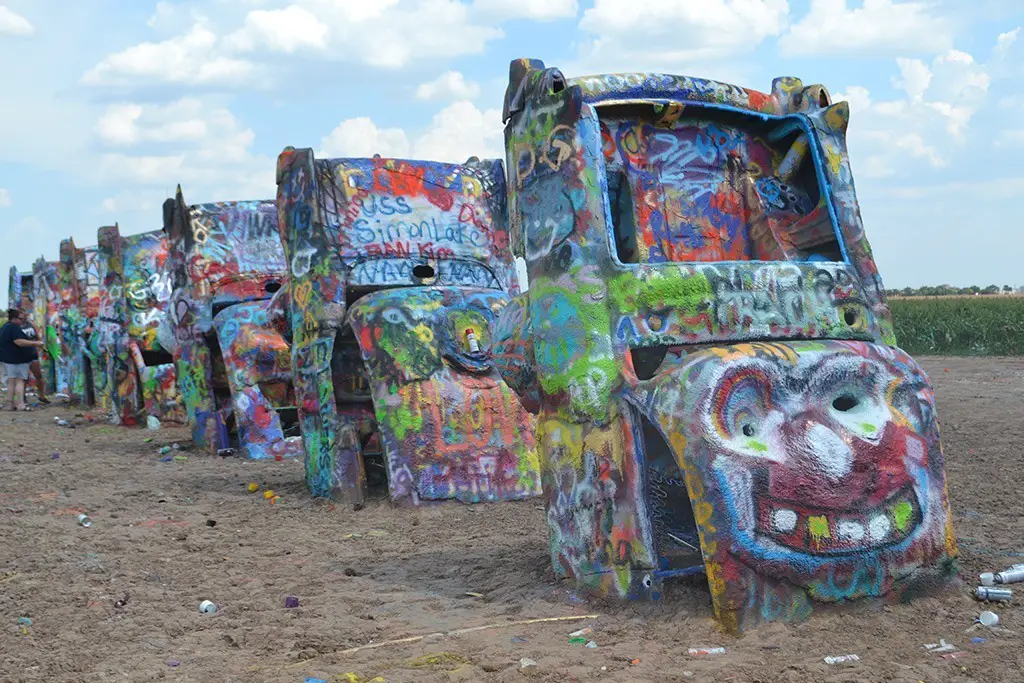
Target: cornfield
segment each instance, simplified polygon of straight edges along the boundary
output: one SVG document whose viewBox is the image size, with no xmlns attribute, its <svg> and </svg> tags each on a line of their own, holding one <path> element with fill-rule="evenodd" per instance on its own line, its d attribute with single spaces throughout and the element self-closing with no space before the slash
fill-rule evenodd
<svg viewBox="0 0 1024 683">
<path fill-rule="evenodd" d="M 966 297 L 932 298 L 890 298 L 888 302 L 892 315 L 898 345 L 912 355 L 1024 355 L 1024 296 L 972 296 Z"/>
</svg>

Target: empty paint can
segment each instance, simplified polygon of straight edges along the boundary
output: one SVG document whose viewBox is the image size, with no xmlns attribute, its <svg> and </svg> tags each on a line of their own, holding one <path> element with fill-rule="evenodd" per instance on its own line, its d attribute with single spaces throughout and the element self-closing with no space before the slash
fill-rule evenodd
<svg viewBox="0 0 1024 683">
<path fill-rule="evenodd" d="M 991 572 L 986 572 L 979 575 L 979 580 L 982 586 L 988 587 L 995 585 L 995 575 Z"/>
<path fill-rule="evenodd" d="M 1016 566 L 1016 565 L 995 575 L 995 582 L 1002 584 L 1014 583 L 1024 581 L 1024 567 Z"/>
<path fill-rule="evenodd" d="M 980 586 L 976 588 L 976 597 L 980 600 L 1007 602 L 1012 599 L 1012 592 L 1010 589 Z"/>
<path fill-rule="evenodd" d="M 91 527 L 92 522 L 88 515 L 84 513 L 82 513 L 77 516 L 77 521 L 81 526 L 86 527 Z"/>
<path fill-rule="evenodd" d="M 465 333 L 470 352 L 473 353 L 479 353 L 480 349 L 479 345 L 478 340 L 473 329 L 467 329 Z"/>
<path fill-rule="evenodd" d="M 999 622 L 999 617 L 996 613 L 989 611 L 984 611 L 979 614 L 978 621 L 982 626 L 991 627 L 997 625 Z"/>
</svg>

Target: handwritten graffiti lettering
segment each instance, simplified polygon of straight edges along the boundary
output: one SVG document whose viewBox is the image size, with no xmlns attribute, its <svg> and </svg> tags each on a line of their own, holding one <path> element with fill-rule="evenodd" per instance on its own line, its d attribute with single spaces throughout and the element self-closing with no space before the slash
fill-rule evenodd
<svg viewBox="0 0 1024 683">
<path fill-rule="evenodd" d="M 414 276 L 413 269 L 422 263 L 418 260 L 393 258 L 361 261 L 352 270 L 352 281 L 364 285 L 418 284 L 420 279 Z M 435 270 L 435 284 L 458 284 L 477 287 L 496 288 L 500 286 L 493 273 L 486 266 L 467 260 L 438 260 Z"/>
<path fill-rule="evenodd" d="M 294 336 L 295 380 L 305 450 L 306 480 L 314 494 L 355 501 L 364 499 L 370 478 L 360 458 L 383 448 L 387 464 L 387 486 L 394 500 L 457 499 L 469 502 L 537 496 L 539 481 L 530 430 L 521 429 L 528 416 L 494 374 L 482 349 L 489 346 L 489 316 L 506 302 L 505 293 L 519 289 L 509 253 L 494 246 L 508 244 L 503 213 L 504 178 L 499 161 L 471 161 L 464 165 L 384 159 L 315 160 L 310 150 L 288 149 L 278 158 L 279 210 L 285 224 L 281 226 L 293 278 L 290 288 L 291 323 Z M 349 289 L 363 287 L 380 290 L 352 299 Z M 469 352 L 466 339 L 479 350 Z"/>
<path fill-rule="evenodd" d="M 397 214 L 408 214 L 412 213 L 412 209 L 408 204 L 405 197 L 398 197 L 392 198 L 384 196 L 371 195 L 368 200 L 365 196 L 355 198 L 354 203 L 358 205 L 361 210 L 361 215 L 367 217 L 373 217 L 378 215 L 385 216 L 389 216 Z"/>
<path fill-rule="evenodd" d="M 399 221 L 383 225 L 375 224 L 363 217 L 353 223 L 355 242 L 359 244 L 384 243 L 400 240 L 429 240 L 435 242 L 445 242 L 458 245 L 469 245 L 482 248 L 489 245 L 487 233 L 464 223 L 445 226 L 439 224 L 435 218 L 418 221 Z"/>
</svg>

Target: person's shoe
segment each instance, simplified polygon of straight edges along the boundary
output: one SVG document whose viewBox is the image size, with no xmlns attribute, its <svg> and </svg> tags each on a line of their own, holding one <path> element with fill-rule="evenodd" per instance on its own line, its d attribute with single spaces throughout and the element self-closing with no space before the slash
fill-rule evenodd
<svg viewBox="0 0 1024 683">
<path fill-rule="evenodd" d="M 48 399 L 44 397 L 39 397 L 38 400 L 41 403 L 45 405 L 50 405 L 51 401 Z"/>
</svg>

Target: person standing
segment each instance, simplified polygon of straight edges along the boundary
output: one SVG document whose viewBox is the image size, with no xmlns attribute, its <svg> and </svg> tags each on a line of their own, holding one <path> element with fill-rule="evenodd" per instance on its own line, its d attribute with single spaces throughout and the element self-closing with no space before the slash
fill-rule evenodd
<svg viewBox="0 0 1024 683">
<path fill-rule="evenodd" d="M 42 341 L 29 339 L 22 328 L 24 320 L 19 309 L 9 309 L 7 322 L 0 330 L 0 360 L 3 364 L 8 384 L 7 390 L 10 411 L 32 410 L 25 405 L 24 394 L 26 381 L 30 378 L 30 365 L 38 356 L 37 348 L 43 345 Z"/>
<path fill-rule="evenodd" d="M 29 347 L 34 358 L 30 365 L 30 371 L 36 382 L 38 397 L 40 403 L 49 404 L 50 402 L 46 396 L 46 386 L 43 380 L 38 352 L 35 347 Z M 30 341 L 35 341 L 39 340 L 37 330 L 29 316 L 25 316 L 22 325 L 22 330 Z M 46 342 L 42 342 L 39 346 L 43 346 Z"/>
</svg>

